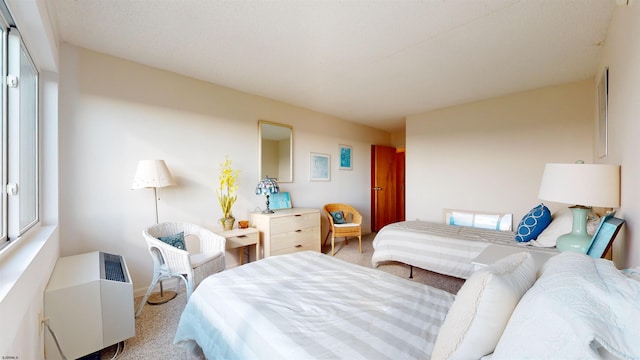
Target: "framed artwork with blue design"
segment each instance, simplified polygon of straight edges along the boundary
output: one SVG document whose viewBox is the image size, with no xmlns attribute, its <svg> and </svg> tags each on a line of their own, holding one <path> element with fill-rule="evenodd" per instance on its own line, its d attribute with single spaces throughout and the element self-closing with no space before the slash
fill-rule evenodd
<svg viewBox="0 0 640 360">
<path fill-rule="evenodd" d="M 314 153 L 310 153 L 310 181 L 330 181 L 330 155 L 326 154 Z"/>
<path fill-rule="evenodd" d="M 603 217 L 598 228 L 592 238 L 591 243 L 587 251 L 587 255 L 596 258 L 602 258 L 610 248 L 615 238 L 625 221 L 622 219 L 614 217 L 612 213 Z"/>
<path fill-rule="evenodd" d="M 352 147 L 348 145 L 339 145 L 339 152 L 340 154 L 339 159 L 340 163 L 339 165 L 339 169 L 344 170 L 352 170 Z"/>
</svg>

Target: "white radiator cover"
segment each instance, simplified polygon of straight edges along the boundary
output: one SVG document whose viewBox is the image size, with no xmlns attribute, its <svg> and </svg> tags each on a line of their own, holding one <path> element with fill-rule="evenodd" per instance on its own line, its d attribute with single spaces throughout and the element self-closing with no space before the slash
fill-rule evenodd
<svg viewBox="0 0 640 360">
<path fill-rule="evenodd" d="M 108 280 L 101 271 L 104 267 L 103 257 L 113 255 L 95 252 L 59 258 L 50 279 L 44 295 L 44 316 L 49 319 L 49 323 L 56 336 L 67 359 L 76 359 L 135 336 L 135 327 L 133 289 L 130 275 L 124 259 L 120 256 L 124 281 Z M 45 355 L 47 359 L 62 359 L 53 339 L 45 328 Z"/>
</svg>

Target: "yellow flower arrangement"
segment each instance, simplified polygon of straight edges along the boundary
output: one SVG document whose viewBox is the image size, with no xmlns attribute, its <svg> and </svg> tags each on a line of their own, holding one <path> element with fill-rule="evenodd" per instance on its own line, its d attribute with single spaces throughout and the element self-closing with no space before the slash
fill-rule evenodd
<svg viewBox="0 0 640 360">
<path fill-rule="evenodd" d="M 236 192 L 238 188 L 237 183 L 239 172 L 239 170 L 234 170 L 231 165 L 231 161 L 227 155 L 220 169 L 219 184 L 217 195 L 223 214 L 223 218 L 221 219 L 233 218 L 231 209 L 237 198 Z"/>
</svg>

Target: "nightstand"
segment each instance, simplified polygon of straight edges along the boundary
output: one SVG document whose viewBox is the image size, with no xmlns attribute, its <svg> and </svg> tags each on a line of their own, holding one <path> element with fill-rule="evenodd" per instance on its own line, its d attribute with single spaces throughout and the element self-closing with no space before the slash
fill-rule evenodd
<svg viewBox="0 0 640 360">
<path fill-rule="evenodd" d="M 238 228 L 226 231 L 219 231 L 218 234 L 226 238 L 226 250 L 234 249 L 238 249 L 239 255 L 239 266 L 245 263 L 244 255 L 244 250 L 249 246 L 255 245 L 256 260 L 260 259 L 261 250 L 260 247 L 260 239 L 259 232 L 256 228 L 248 227 L 250 228 L 240 229 Z"/>
<path fill-rule="evenodd" d="M 549 250 L 545 250 L 528 247 L 526 249 L 521 247 L 510 246 L 490 245 L 481 252 L 477 257 L 472 260 L 472 263 L 476 271 L 512 254 L 518 253 L 523 251 L 527 251 L 531 253 L 535 262 L 537 270 L 540 270 L 541 266 L 551 257 L 558 254 L 558 251 Z"/>
</svg>

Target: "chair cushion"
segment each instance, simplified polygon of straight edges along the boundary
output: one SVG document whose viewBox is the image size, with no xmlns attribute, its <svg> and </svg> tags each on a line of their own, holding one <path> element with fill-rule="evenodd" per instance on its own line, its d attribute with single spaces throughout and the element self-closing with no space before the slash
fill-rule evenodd
<svg viewBox="0 0 640 360">
<path fill-rule="evenodd" d="M 213 255 L 213 256 L 203 253 L 194 254 L 190 255 L 190 260 L 192 268 L 196 268 L 208 262 L 221 256 L 222 254 L 221 252 Z"/>
<path fill-rule="evenodd" d="M 356 223 L 346 223 L 342 224 L 335 224 L 333 225 L 337 228 L 348 228 L 353 227 L 355 228 L 360 227 L 360 224 Z"/>
<path fill-rule="evenodd" d="M 345 224 L 346 222 L 343 211 L 337 211 L 333 212 L 330 212 L 331 215 L 333 219 L 334 224 Z"/>
<path fill-rule="evenodd" d="M 158 239 L 170 245 L 182 250 L 186 250 L 185 242 L 184 237 L 184 232 L 181 232 L 176 234 L 158 237 Z"/>
</svg>

